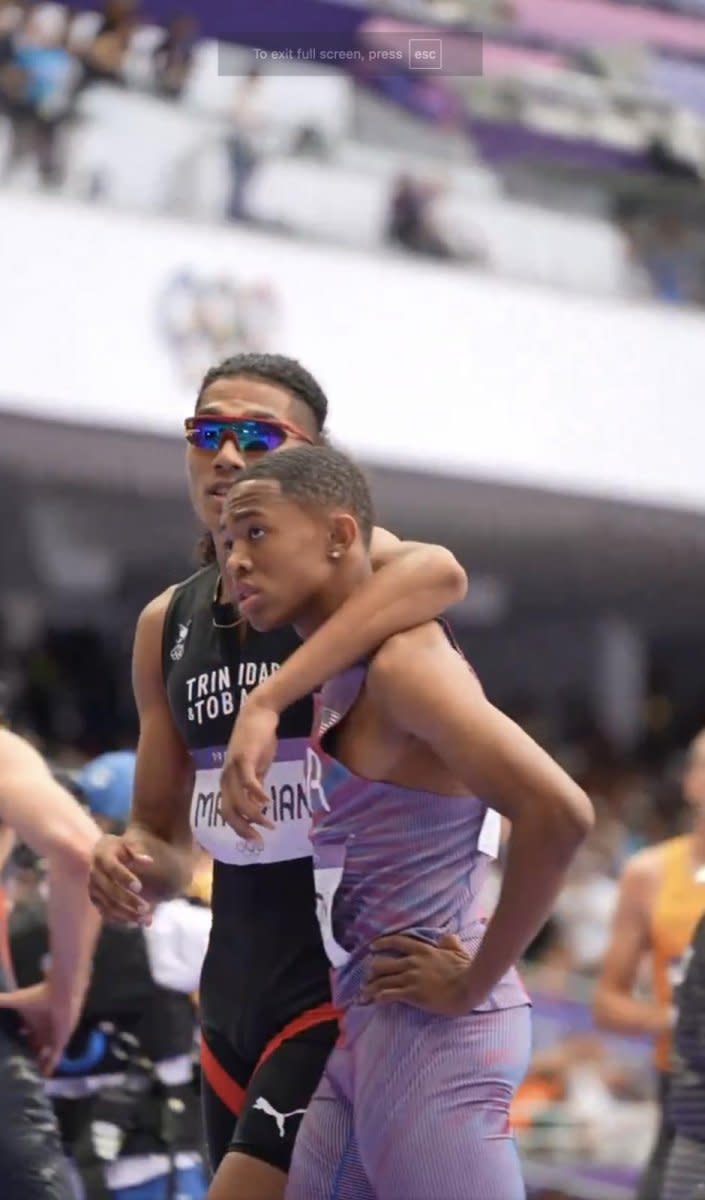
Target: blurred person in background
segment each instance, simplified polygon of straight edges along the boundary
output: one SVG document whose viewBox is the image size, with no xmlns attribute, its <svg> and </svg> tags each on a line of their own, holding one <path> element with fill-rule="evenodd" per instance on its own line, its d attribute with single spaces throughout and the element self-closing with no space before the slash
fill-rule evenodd
<svg viewBox="0 0 705 1200">
<path fill-rule="evenodd" d="M 700 174 L 693 164 L 677 154 L 668 143 L 668 136 L 665 134 L 652 136 L 645 148 L 646 157 L 651 170 L 666 179 L 689 182 L 697 186 L 701 181 Z"/>
<path fill-rule="evenodd" d="M 665 302 L 677 305 L 702 304 L 705 297 L 705 282 L 702 257 L 692 231 L 677 213 L 669 212 L 652 217 L 641 247 L 641 259 L 656 297 Z"/>
<path fill-rule="evenodd" d="M 26 88 L 26 76 L 15 59 L 15 35 L 23 19 L 23 11 L 20 6 L 5 0 L 0 0 L 0 112 L 8 121 L 10 128 L 10 150 L 9 161 L 11 161 L 18 135 L 17 125 L 23 115 L 23 99 Z"/>
<path fill-rule="evenodd" d="M 175 1194 L 181 1200 L 201 1200 L 208 1188 L 201 1158 L 200 1111 L 193 1083 L 193 1052 L 196 1018 L 191 996 L 197 988 L 210 930 L 209 909 L 180 897 L 158 906 L 148 929 L 105 926 L 97 944 L 92 978 L 80 1021 L 48 1088 L 58 1118 L 65 1152 L 77 1167 L 86 1200 L 166 1200 Z M 83 768 L 73 779 L 73 788 L 104 833 L 122 833 L 129 817 L 136 757 L 130 750 L 104 754 Z M 11 925 L 11 949 L 19 980 L 29 986 L 39 976 L 46 949 L 46 909 L 36 903 L 31 906 L 17 904 Z"/>
<path fill-rule="evenodd" d="M 61 135 L 73 108 L 82 73 L 78 60 L 67 50 L 68 20 L 66 12 L 54 5 L 30 8 L 21 24 L 13 31 L 11 55 L 2 72 L 3 91 L 11 100 L 9 112 L 12 120 L 13 138 L 7 170 L 15 169 L 25 158 L 32 157 L 36 160 L 40 178 L 45 185 L 60 183 L 64 172 L 61 161 Z"/>
<path fill-rule="evenodd" d="M 517 1091 L 511 1111 L 512 1126 L 523 1134 L 521 1141 L 525 1151 L 530 1151 L 532 1136 L 543 1143 L 543 1135 L 550 1129 L 570 1134 L 571 1155 L 579 1159 L 600 1160 L 611 1130 L 620 1129 L 624 1100 L 640 1099 L 637 1077 L 614 1054 L 603 1038 L 593 1032 L 577 1033 L 572 1031 L 552 1044 L 534 1052 L 527 1075 Z"/>
<path fill-rule="evenodd" d="M 169 22 L 162 41 L 155 51 L 153 57 L 155 82 L 158 94 L 170 99 L 178 99 L 181 95 L 192 71 L 195 50 L 198 34 L 198 26 L 194 17 L 188 13 L 180 13 Z"/>
<path fill-rule="evenodd" d="M 554 937 L 551 956 L 551 967 L 561 967 L 569 974 L 594 975 L 600 967 L 609 941 L 610 925 L 615 909 L 618 890 L 616 880 L 610 875 L 607 862 L 600 846 L 592 839 L 577 855 L 554 908 Z"/>
<path fill-rule="evenodd" d="M 477 230 L 472 230 L 464 222 L 462 228 L 444 208 L 444 202 L 449 196 L 448 182 L 442 179 L 419 180 L 403 174 L 396 181 L 390 198 L 385 236 L 387 242 L 414 253 L 434 258 L 453 260 L 477 267 L 487 266 L 490 260 L 488 250 Z"/>
<path fill-rule="evenodd" d="M 258 67 L 253 67 L 237 86 L 235 100 L 231 115 L 232 130 L 226 142 L 231 172 L 231 183 L 227 214 L 232 221 L 246 221 L 251 219 L 247 201 L 247 194 L 260 159 L 260 143 L 265 121 L 261 103 L 262 80 L 261 71 Z"/>
<path fill-rule="evenodd" d="M 406 175 L 402 175 L 397 179 L 391 195 L 387 220 L 386 239 L 388 243 L 414 253 L 436 258 L 450 259 L 455 256 L 450 245 L 436 228 L 433 218 L 432 207 L 437 197 L 437 190 L 434 185 L 421 183 Z"/>
<path fill-rule="evenodd" d="M 103 9 L 101 23 L 98 33 L 114 32 L 128 24 L 134 24 L 139 18 L 140 0 L 106 0 Z"/>
<path fill-rule="evenodd" d="M 445 549 L 400 542 L 384 530 L 374 530 L 372 550 L 375 572 L 362 589 L 303 646 L 291 628 L 261 636 L 239 617 L 226 590 L 221 516 L 226 495 L 246 465 L 286 445 L 321 442 L 329 402 L 317 381 L 296 361 L 281 355 L 238 355 L 207 373 L 187 428 L 187 464 L 192 504 L 208 532 L 204 547 L 205 567 L 190 579 L 168 589 L 143 610 L 135 636 L 133 679 L 141 726 L 133 807 L 129 828 L 121 839 L 105 837 L 96 850 L 90 890 L 102 912 L 115 921 L 147 921 L 153 902 L 182 890 L 193 872 L 193 836 L 214 857 L 213 926 L 201 984 L 203 1098 L 210 1159 L 215 1173 L 210 1200 L 279 1200 L 283 1196 L 296 1130 L 338 1035 L 337 1013 L 331 1004 L 329 970 L 316 917 L 308 807 L 304 785 L 304 756 L 313 721 L 313 693 L 333 671 L 350 666 L 375 648 L 387 636 L 438 614 L 464 594 L 467 577 Z M 228 742 L 242 701 L 266 677 L 278 690 L 267 699 L 278 710 L 271 716 L 264 702 L 251 712 L 254 720 L 270 722 L 275 735 L 281 712 L 278 758 L 269 778 L 276 826 L 259 855 L 239 833 L 240 815 L 227 807 L 227 779 L 238 767 L 228 762 Z M 292 1114 L 281 1124 L 256 1102 L 263 1097 L 280 1113 Z"/>
<path fill-rule="evenodd" d="M 656 211 L 644 201 L 629 201 L 618 202 L 615 211 L 615 223 L 622 237 L 627 271 L 626 286 L 632 295 L 650 295 L 658 300 L 676 305 L 702 305 L 705 301 L 705 260 L 701 238 L 693 227 L 687 224 L 676 211 Z"/>
<path fill-rule="evenodd" d="M 677 991 L 678 1018 L 674 1034 L 674 1051 L 669 1103 L 669 1118 L 674 1131 L 674 1139 L 668 1154 L 660 1200 L 701 1200 L 705 1195 L 705 916 L 697 928 L 683 982 Z"/>
<path fill-rule="evenodd" d="M 595 810 L 595 826 L 571 865 L 553 913 L 549 950 L 543 961 L 553 971 L 564 971 L 567 978 L 576 975 L 593 978 L 601 967 L 610 936 L 610 928 L 617 901 L 618 889 L 617 878 L 628 853 L 628 834 L 619 810 L 630 801 L 632 785 L 628 775 L 615 764 L 610 764 L 607 754 L 596 747 L 587 752 L 595 757 L 576 770 L 576 778 L 591 799 Z"/>
<path fill-rule="evenodd" d="M 682 966 L 698 921 L 705 912 L 705 729 L 695 738 L 689 750 L 682 780 L 683 795 L 693 811 L 693 832 L 644 849 L 629 859 L 621 875 L 618 901 L 609 944 L 598 983 L 594 1005 L 595 1019 L 600 1026 L 622 1033 L 651 1034 L 657 1038 L 656 1053 L 662 1119 L 656 1142 L 639 1188 L 638 1200 L 660 1200 L 665 1162 L 674 1135 L 668 1115 L 667 1102 L 671 1062 L 671 1038 L 675 1021 L 674 990 L 682 980 Z M 641 965 L 648 955 L 652 958 L 653 998 L 644 1000 L 634 994 Z"/>
<path fill-rule="evenodd" d="M 37 752 L 27 742 L 0 728 L 0 828 L 11 831 L 48 862 L 48 965 L 34 986 L 16 990 L 8 944 L 6 901 L 0 889 L 0 1136 L 0 1189 L 4 1200 L 71 1200 L 73 1193 L 54 1116 L 38 1068 L 48 1075 L 54 1070 L 79 1018 L 90 974 L 91 958 L 100 922 L 88 900 L 87 875 L 91 852 L 99 835 L 97 827 L 75 801 L 55 780 Z M 3 838 L 3 851 L 10 849 L 6 832 Z"/>
<path fill-rule="evenodd" d="M 101 23 L 93 39 L 83 53 L 82 58 L 89 82 L 105 82 L 121 85 L 125 83 L 124 69 L 127 55 L 133 35 L 138 27 L 138 0 L 107 0 Z"/>
</svg>

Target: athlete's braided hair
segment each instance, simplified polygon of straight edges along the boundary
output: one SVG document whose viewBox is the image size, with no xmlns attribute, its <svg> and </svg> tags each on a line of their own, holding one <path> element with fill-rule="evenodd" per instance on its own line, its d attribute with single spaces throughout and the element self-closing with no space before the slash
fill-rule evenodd
<svg viewBox="0 0 705 1200">
<path fill-rule="evenodd" d="M 357 520 L 365 545 L 369 547 L 374 521 L 374 511 L 368 483 L 359 467 L 346 455 L 328 446 L 312 446 L 302 445 L 285 449 L 275 454 L 268 455 L 246 469 L 238 478 L 236 486 L 243 482 L 254 480 L 272 480 L 278 483 L 283 494 L 311 505 L 327 508 L 339 507 L 351 513 Z M 226 502 L 229 510 L 232 505 Z"/>
<path fill-rule="evenodd" d="M 307 406 L 313 417 L 319 434 L 324 437 L 323 432 L 328 410 L 328 400 L 323 390 L 311 373 L 296 360 L 285 355 L 271 354 L 241 353 L 230 357 L 210 369 L 204 377 L 200 386 L 196 403 L 196 413 L 209 386 L 221 379 L 244 377 L 262 380 L 286 389 Z M 211 534 L 206 531 L 198 542 L 197 553 L 199 564 L 204 566 L 216 561 L 215 548 Z"/>
</svg>

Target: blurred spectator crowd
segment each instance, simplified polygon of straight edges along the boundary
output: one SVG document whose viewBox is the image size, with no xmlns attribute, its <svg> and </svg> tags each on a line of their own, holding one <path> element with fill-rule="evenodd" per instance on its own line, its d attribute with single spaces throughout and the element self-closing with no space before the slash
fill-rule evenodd
<svg viewBox="0 0 705 1200">
<path fill-rule="evenodd" d="M 534 1003 L 535 1054 L 531 1069 L 517 1096 L 514 1121 L 535 1200 L 589 1197 L 594 1184 L 573 1173 L 594 1170 L 611 1172 L 610 1195 L 627 1197 L 648 1151 L 655 1123 L 654 1078 L 648 1041 L 597 1033 L 590 1014 L 593 989 L 604 955 L 617 896 L 619 875 L 628 857 L 639 849 L 685 830 L 689 818 L 680 788 L 681 752 L 694 732 L 705 722 L 705 707 L 680 712 L 655 690 L 646 706 L 642 740 L 631 756 L 618 753 L 595 728 L 586 709 L 580 714 L 576 705 L 558 705 L 550 716 L 527 696 L 503 697 L 500 702 L 538 740 L 552 751 L 591 796 L 597 815 L 595 829 L 573 865 L 556 910 L 527 954 L 524 969 Z M 32 737 L 60 769 L 74 771 L 102 749 L 135 745 L 136 722 L 129 690 L 129 645 L 106 633 L 85 630 L 46 631 L 19 657 L 6 651 L 3 657 L 4 705 L 15 727 Z M 501 882 L 498 869 L 487 894 L 490 906 Z M 641 986 L 648 995 L 650 973 L 645 969 Z M 566 1171 L 574 1183 L 559 1184 Z"/>
<path fill-rule="evenodd" d="M 136 0 L 108 0 L 102 14 L 86 12 L 75 15 L 62 6 L 51 4 L 32 5 L 24 0 L 0 0 L 0 108 L 9 120 L 11 143 L 5 170 L 10 173 L 23 158 L 35 155 L 43 183 L 58 183 L 62 180 L 61 135 L 68 123 L 76 119 L 76 101 L 82 89 L 97 81 L 125 87 L 137 82 L 137 76 L 159 96 L 179 97 L 189 70 L 196 31 L 195 21 L 188 15 L 177 16 L 165 31 L 153 31 L 147 46 L 139 44 L 139 21 Z"/>
<path fill-rule="evenodd" d="M 305 236 L 337 236 L 315 213 L 330 208 L 347 187 L 345 174 L 329 187 L 310 176 L 265 183 L 267 188 L 292 187 L 280 217 L 272 218 L 258 191 L 264 165 L 284 155 L 333 171 L 349 163 L 343 152 L 379 134 L 377 148 L 387 154 L 385 211 L 368 222 L 377 223 L 377 238 L 401 252 L 512 273 L 501 245 L 502 229 L 473 204 L 472 191 L 455 190 L 444 176 L 446 151 L 469 169 L 499 213 L 508 201 L 524 203 L 524 211 L 587 213 L 621 238 L 624 272 L 618 288 L 627 295 L 701 307 L 705 299 L 702 180 L 705 163 L 705 12 L 695 3 L 624 5 L 594 0 L 594 27 L 583 28 L 569 0 L 430 0 L 379 5 L 391 22 L 423 19 L 460 40 L 450 45 L 462 57 L 464 35 L 482 36 L 482 69 L 445 75 L 420 87 L 350 75 L 348 81 L 357 102 L 371 103 L 367 124 L 358 116 L 335 142 L 314 121 L 304 121 L 293 137 L 281 142 L 282 92 L 272 101 L 260 69 L 240 46 L 235 67 L 221 70 L 218 45 L 200 30 L 197 5 L 176 15 L 167 28 L 159 28 L 140 11 L 140 0 L 107 0 L 102 12 L 23 0 L 0 0 L 0 143 L 0 174 L 10 182 L 29 165 L 42 186 L 64 187 L 72 135 L 94 119 L 80 101 L 95 85 L 180 104 L 179 112 L 203 115 L 209 106 L 193 95 L 193 78 L 205 69 L 220 76 L 220 101 L 210 107 L 200 142 L 221 145 L 228 181 L 219 215 Z M 110 191 L 109 172 L 95 170 L 82 195 L 95 199 Z M 350 192 L 350 243 L 366 237 L 355 209 L 361 207 Z M 163 168 L 180 176 L 175 190 L 187 190 L 194 163 L 183 162 Z M 589 278 L 590 241 L 575 249 L 586 261 L 580 278 Z M 318 199 L 308 222 L 304 211 L 310 183 Z M 537 224 L 536 242 L 551 238 L 546 220 Z M 563 252 L 556 250 L 544 275 L 555 273 Z M 403 134 L 406 163 L 399 162 L 397 133 Z M 375 173 L 371 163 L 358 155 L 356 169 Z M 370 177 L 368 206 L 377 211 Z"/>
</svg>

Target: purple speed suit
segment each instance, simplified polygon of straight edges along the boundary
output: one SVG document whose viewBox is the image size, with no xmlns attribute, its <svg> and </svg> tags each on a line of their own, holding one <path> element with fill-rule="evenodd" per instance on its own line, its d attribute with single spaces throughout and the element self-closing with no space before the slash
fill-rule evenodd
<svg viewBox="0 0 705 1200">
<path fill-rule="evenodd" d="M 499 818 L 475 797 L 432 794 L 356 777 L 323 750 L 324 737 L 350 710 L 363 686 L 366 669 L 363 665 L 337 676 L 324 690 L 307 766 L 318 915 L 326 948 L 333 967 L 333 1000 L 343 1011 L 342 1034 L 304 1118 L 297 1138 L 286 1194 L 287 1200 L 523 1200 L 525 1191 L 509 1118 L 510 1103 L 527 1067 L 530 1053 L 529 1001 L 515 970 L 509 972 L 480 1007 L 462 1018 L 434 1016 L 402 1003 L 385 1006 L 364 1003 L 359 996 L 371 943 L 384 933 L 402 932 L 435 942 L 445 932 L 457 934 L 472 955 L 481 941 L 486 924 L 477 903 L 488 864 L 498 849 Z"/>
</svg>

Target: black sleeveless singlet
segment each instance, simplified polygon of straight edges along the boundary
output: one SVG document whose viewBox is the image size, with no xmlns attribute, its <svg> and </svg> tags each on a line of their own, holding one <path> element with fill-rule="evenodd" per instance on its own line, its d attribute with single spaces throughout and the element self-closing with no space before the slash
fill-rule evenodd
<svg viewBox="0 0 705 1200">
<path fill-rule="evenodd" d="M 264 850 L 256 852 L 223 822 L 219 808 L 219 781 L 224 751 L 243 696 L 277 668 L 301 643 L 291 627 L 261 635 L 248 627 L 223 628 L 236 620 L 232 607 L 215 600 L 219 569 L 213 564 L 176 587 L 166 615 L 163 642 L 163 673 L 172 716 L 194 760 L 196 778 L 191 810 L 191 826 L 198 843 L 214 856 L 213 927 L 202 979 L 201 1003 L 204 1028 L 224 1037 L 243 1058 L 256 1060 L 267 1042 L 300 1013 L 330 1000 L 328 966 L 316 917 L 310 840 L 310 814 L 304 787 L 304 758 L 314 715 L 311 697 L 293 705 L 280 716 L 278 755 L 266 782 L 272 801 L 267 814 L 276 826 L 272 832 L 263 829 Z"/>
</svg>

